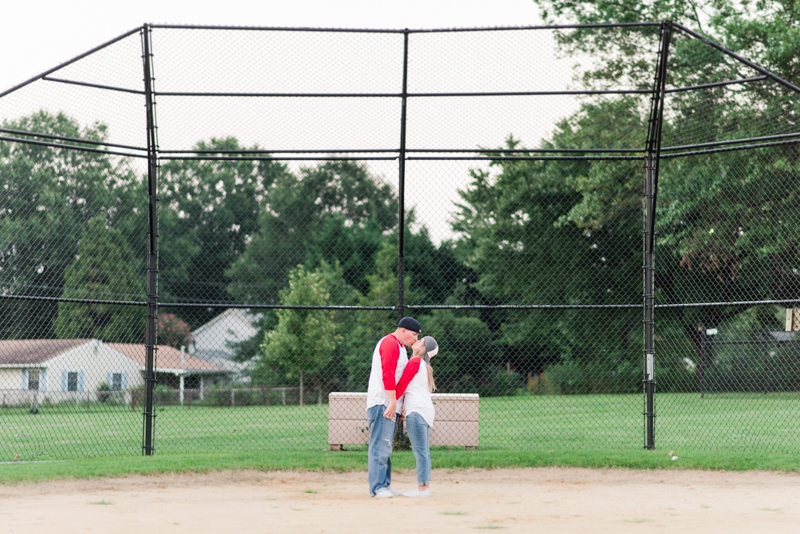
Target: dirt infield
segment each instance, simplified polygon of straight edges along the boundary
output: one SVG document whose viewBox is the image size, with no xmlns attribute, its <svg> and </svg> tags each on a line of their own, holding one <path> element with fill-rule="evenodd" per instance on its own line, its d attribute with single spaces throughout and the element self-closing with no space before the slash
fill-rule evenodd
<svg viewBox="0 0 800 534">
<path fill-rule="evenodd" d="M 143 476 L 84 481 L 67 481 L 0 487 L 0 532 L 16 534 L 110 532 L 170 532 L 258 534 L 297 532 L 363 533 L 390 532 L 467 532 L 484 529 L 501 529 L 511 532 L 664 532 L 787 533 L 800 531 L 800 475 L 765 472 L 641 471 L 614 469 L 541 468 L 484 470 L 433 470 L 433 498 L 423 499 L 396 498 L 381 500 L 367 498 L 366 473 L 225 472 L 206 474 Z M 393 487 L 410 490 L 415 484 L 414 471 L 395 472 Z"/>
</svg>

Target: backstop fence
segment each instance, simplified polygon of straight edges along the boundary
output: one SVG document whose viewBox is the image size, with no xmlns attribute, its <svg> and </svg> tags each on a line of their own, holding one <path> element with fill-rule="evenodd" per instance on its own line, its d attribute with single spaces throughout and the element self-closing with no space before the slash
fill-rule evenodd
<svg viewBox="0 0 800 534">
<path fill-rule="evenodd" d="M 144 25 L 0 94 L 0 458 L 25 460 L 113 455 L 328 447 L 330 394 L 365 392 L 374 346 L 405 315 L 414 315 L 442 347 L 433 363 L 440 409 L 434 431 L 441 446 L 463 445 L 465 431 L 483 448 L 736 448 L 799 450 L 800 348 L 795 337 L 800 299 L 800 88 L 679 24 L 655 22 L 609 25 L 430 30 L 367 30 Z M 365 411 L 358 400 L 349 413 L 336 413 L 359 435 L 337 445 L 363 447 Z M 457 413 L 477 393 L 480 403 Z"/>
</svg>

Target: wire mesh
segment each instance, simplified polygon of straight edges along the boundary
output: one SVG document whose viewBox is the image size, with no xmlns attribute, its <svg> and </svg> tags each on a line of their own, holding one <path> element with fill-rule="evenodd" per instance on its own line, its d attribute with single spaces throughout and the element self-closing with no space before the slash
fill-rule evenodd
<svg viewBox="0 0 800 534">
<path fill-rule="evenodd" d="M 148 26 L 0 96 L 0 288 L 0 449 L 26 460 L 133 454 L 241 450 L 364 448 L 368 434 L 365 396 L 375 347 L 403 314 L 416 316 L 442 348 L 432 363 L 437 387 L 432 446 L 500 449 L 640 448 L 643 434 L 643 226 L 648 132 L 653 132 L 652 106 L 662 24 L 626 26 L 468 31 L 329 31 Z M 782 316 L 798 297 L 797 94 L 698 38 L 673 30 L 666 71 L 656 226 L 655 314 L 657 447 L 796 450 L 797 352 L 795 334 L 783 331 Z M 155 159 L 148 162 L 145 89 L 153 87 Z M 155 331 L 154 389 L 146 387 L 148 324 Z M 148 285 L 149 235 L 154 235 L 158 256 L 157 285 Z M 148 179 L 157 179 L 158 210 L 150 217 Z M 152 444 L 143 437 L 143 423 L 153 425 Z"/>
</svg>

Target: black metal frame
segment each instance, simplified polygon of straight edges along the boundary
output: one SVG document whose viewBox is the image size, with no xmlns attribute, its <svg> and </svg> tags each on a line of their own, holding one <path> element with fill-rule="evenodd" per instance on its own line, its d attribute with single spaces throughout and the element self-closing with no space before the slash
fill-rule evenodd
<svg viewBox="0 0 800 534">
<path fill-rule="evenodd" d="M 0 141 L 37 145 L 148 160 L 148 201 L 147 302 L 5 295 L 0 298 L 66 302 L 99 303 L 147 307 L 145 397 L 143 413 L 143 455 L 153 455 L 155 416 L 153 401 L 157 363 L 157 316 L 159 307 L 269 309 L 370 310 L 396 311 L 399 319 L 409 310 L 457 309 L 462 310 L 497 309 L 562 310 L 573 309 L 642 309 L 644 336 L 643 384 L 644 448 L 655 449 L 655 309 L 768 304 L 799 304 L 800 299 L 735 302 L 656 304 L 654 292 L 656 234 L 655 229 L 660 159 L 716 153 L 800 143 L 800 133 L 778 135 L 661 148 L 664 102 L 667 94 L 770 80 L 798 94 L 800 88 L 682 25 L 669 21 L 580 25 L 555 25 L 478 28 L 377 30 L 369 29 L 253 27 L 147 24 L 127 32 L 3 92 L 0 98 L 38 80 L 144 95 L 147 124 L 146 147 L 141 147 L 0 128 Z M 644 164 L 643 257 L 643 304 L 589 305 L 410 305 L 405 303 L 405 163 L 412 160 L 513 160 L 642 160 Z M 161 160 L 356 161 L 367 160 L 398 161 L 398 297 L 396 306 L 296 306 L 250 303 L 206 302 L 158 303 L 158 173 Z M 241 93 L 157 92 L 154 88 L 152 38 L 152 29 L 403 34 L 403 60 L 402 87 L 400 93 Z M 653 88 L 588 91 L 537 91 L 438 93 L 408 93 L 409 36 L 413 34 L 618 28 L 659 27 L 660 41 Z M 406 148 L 406 111 L 409 98 L 566 95 L 594 95 L 599 94 L 650 94 L 651 100 L 647 139 L 642 149 L 476 149 L 468 148 L 432 149 Z M 230 97 L 401 98 L 400 136 L 398 148 L 356 150 L 163 150 L 157 145 L 156 96 Z M 666 89 L 667 63 L 671 38 L 675 31 L 701 41 L 759 73 L 758 76 L 687 87 Z M 94 84 L 49 76 L 61 69 L 136 33 L 140 33 L 144 78 L 144 90 Z M 367 156 L 363 154 L 387 154 L 383 156 Z"/>
<path fill-rule="evenodd" d="M 408 55 L 409 33 L 406 29 L 403 34 L 403 70 L 402 81 L 400 131 L 399 164 L 398 195 L 398 298 L 397 311 L 398 323 L 405 314 L 405 177 L 406 143 L 407 101 L 409 96 L 407 92 L 408 76 Z"/>
<path fill-rule="evenodd" d="M 146 353 L 145 376 L 145 405 L 143 413 L 143 454 L 150 457 L 154 452 L 154 430 L 156 416 L 153 405 L 153 395 L 156 382 L 157 338 L 158 292 L 157 280 L 158 268 L 158 148 L 156 136 L 155 105 L 153 90 L 154 79 L 152 66 L 151 29 L 148 24 L 143 26 L 142 31 L 143 60 L 146 107 L 148 170 L 148 247 L 147 322 L 145 340 Z"/>
<path fill-rule="evenodd" d="M 644 412 L 645 449 L 655 449 L 655 357 L 654 334 L 655 274 L 655 229 L 658 182 L 667 65 L 672 31 L 672 22 L 665 22 L 661 28 L 661 34 L 649 121 L 644 192 L 645 199 L 644 222 L 643 322 L 644 334 Z"/>
</svg>

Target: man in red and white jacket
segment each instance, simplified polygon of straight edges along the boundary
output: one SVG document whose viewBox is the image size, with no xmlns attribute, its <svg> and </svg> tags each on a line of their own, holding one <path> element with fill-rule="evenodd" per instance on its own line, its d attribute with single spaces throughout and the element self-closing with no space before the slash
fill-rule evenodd
<svg viewBox="0 0 800 534">
<path fill-rule="evenodd" d="M 367 415 L 370 431 L 368 462 L 369 474 L 369 495 L 381 498 L 388 498 L 403 493 L 390 487 L 391 481 L 391 455 L 398 416 L 402 409 L 402 402 L 398 405 L 396 393 L 396 386 L 409 359 L 405 347 L 413 345 L 421 331 L 420 323 L 412 317 L 405 317 L 400 320 L 394 333 L 387 335 L 380 340 L 374 349 L 367 395 Z"/>
</svg>

